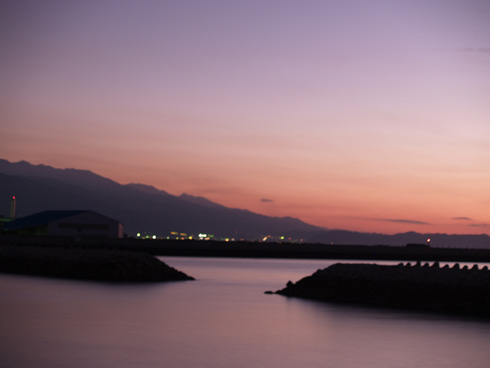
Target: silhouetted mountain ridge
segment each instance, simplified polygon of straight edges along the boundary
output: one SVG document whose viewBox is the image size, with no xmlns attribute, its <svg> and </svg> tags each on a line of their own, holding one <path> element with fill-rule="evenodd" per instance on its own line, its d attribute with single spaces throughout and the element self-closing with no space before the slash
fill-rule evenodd
<svg viewBox="0 0 490 368">
<path fill-rule="evenodd" d="M 72 169 L 57 169 L 44 165 L 32 165 L 24 161 L 16 163 L 0 160 L 0 201 L 0 214 L 8 215 L 11 195 L 15 195 L 18 200 L 17 205 L 18 215 L 23 216 L 46 210 L 90 209 L 122 221 L 129 234 L 133 235 L 137 232 L 160 235 L 164 235 L 173 231 L 189 233 L 210 233 L 219 236 L 252 239 L 269 234 L 287 234 L 288 230 L 308 231 L 320 229 L 296 219 L 268 217 L 245 210 L 228 208 L 201 197 L 195 197 L 185 194 L 179 197 L 171 195 L 152 186 L 143 184 L 131 184 L 123 185 L 88 171 Z"/>
<path fill-rule="evenodd" d="M 207 199 L 203 197 L 197 196 L 192 196 L 185 193 L 184 193 L 179 196 L 179 198 L 188 202 L 208 207 L 215 208 L 224 208 L 226 207 L 219 204 L 218 204 Z"/>
<path fill-rule="evenodd" d="M 25 161 L 21 161 L 16 163 L 11 163 L 5 159 L 0 159 L 0 172 L 6 174 L 16 176 L 37 178 L 52 179 L 64 183 L 77 186 L 94 188 L 96 185 L 98 189 L 112 189 L 121 184 L 119 184 L 112 180 L 98 175 L 88 170 L 80 170 L 71 168 L 65 169 L 59 169 L 49 166 L 41 164 L 39 165 L 33 165 Z"/>
<path fill-rule="evenodd" d="M 135 189 L 148 194 L 164 195 L 168 195 L 170 194 L 166 192 L 158 189 L 153 186 L 144 184 L 136 183 L 132 183 L 124 185 L 125 187 Z"/>
<path fill-rule="evenodd" d="M 8 216 L 11 196 L 16 195 L 18 218 L 46 210 L 92 210 L 119 220 L 125 225 L 126 232 L 130 235 L 134 235 L 138 232 L 163 236 L 173 231 L 191 234 L 204 233 L 214 234 L 218 237 L 226 237 L 249 240 L 258 239 L 268 235 L 278 236 L 313 243 L 364 245 L 397 245 L 402 246 L 408 243 L 425 243 L 427 238 L 431 238 L 431 245 L 437 247 L 490 248 L 490 238 L 487 234 L 473 235 L 424 234 L 413 232 L 391 235 L 375 233 L 365 233 L 341 230 L 329 230 L 311 225 L 293 217 L 271 217 L 255 213 L 245 209 L 228 208 L 204 198 L 185 194 L 175 196 L 147 184 L 129 184 L 123 185 L 86 170 L 68 169 L 58 169 L 44 165 L 32 165 L 25 161 L 14 163 L 0 159 L 0 215 Z"/>
<path fill-rule="evenodd" d="M 310 234 L 308 241 L 314 243 L 319 243 L 353 245 L 386 245 L 403 246 L 407 244 L 425 244 L 427 239 L 431 239 L 431 246 L 436 247 L 467 248 L 490 248 L 490 236 L 483 234 L 474 235 L 468 234 L 463 235 L 455 234 L 426 233 L 408 232 L 395 234 L 391 235 L 378 233 L 365 233 L 342 230 L 328 230 Z"/>
</svg>

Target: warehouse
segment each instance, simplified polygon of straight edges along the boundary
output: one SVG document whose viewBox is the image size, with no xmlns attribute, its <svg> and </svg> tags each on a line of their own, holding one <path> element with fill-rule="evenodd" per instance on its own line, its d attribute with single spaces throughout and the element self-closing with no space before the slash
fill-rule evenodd
<svg viewBox="0 0 490 368">
<path fill-rule="evenodd" d="M 25 235 L 39 235 L 67 237 L 72 237 L 77 239 L 96 238 L 122 238 L 124 232 L 123 225 L 118 221 L 95 212 L 87 210 L 78 210 L 74 211 L 46 211 L 17 219 L 6 224 L 4 228 L 7 232 Z"/>
</svg>

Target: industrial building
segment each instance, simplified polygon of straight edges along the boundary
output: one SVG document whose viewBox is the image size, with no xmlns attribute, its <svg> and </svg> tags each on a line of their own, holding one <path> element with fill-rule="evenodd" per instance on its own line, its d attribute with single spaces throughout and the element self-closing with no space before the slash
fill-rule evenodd
<svg viewBox="0 0 490 368">
<path fill-rule="evenodd" d="M 68 237 L 72 237 L 77 239 L 92 238 L 122 238 L 124 233 L 123 225 L 118 221 L 92 211 L 86 210 L 77 210 L 73 211 L 46 211 L 10 221 L 4 225 L 4 230 L 10 233 L 14 233 L 24 235 L 38 235 Z"/>
</svg>

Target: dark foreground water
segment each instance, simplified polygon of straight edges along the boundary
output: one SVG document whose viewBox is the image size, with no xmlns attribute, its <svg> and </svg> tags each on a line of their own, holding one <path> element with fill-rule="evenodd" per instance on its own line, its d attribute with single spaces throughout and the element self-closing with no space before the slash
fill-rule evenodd
<svg viewBox="0 0 490 368">
<path fill-rule="evenodd" d="M 216 259 L 164 257 L 165 262 L 195 277 L 198 281 L 143 285 L 116 285 L 0 274 L 0 367 L 70 367 L 74 368 L 91 367 L 180 367 L 281 367 L 398 367 L 465 368 L 490 366 L 490 321 L 342 306 L 264 294 L 264 291 L 281 289 L 289 279 L 294 281 L 332 263 L 327 261 L 227 259 Z"/>
</svg>

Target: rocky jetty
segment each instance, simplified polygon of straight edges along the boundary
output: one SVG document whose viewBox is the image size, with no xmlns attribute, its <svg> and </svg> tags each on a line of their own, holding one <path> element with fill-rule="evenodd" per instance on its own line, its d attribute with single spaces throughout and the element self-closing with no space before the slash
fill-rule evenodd
<svg viewBox="0 0 490 368">
<path fill-rule="evenodd" d="M 437 262 L 432 265 L 427 264 L 421 265 L 418 261 L 417 265 L 401 264 L 397 266 L 386 266 L 371 264 L 336 264 L 317 272 L 294 283 L 288 282 L 286 288 L 275 292 L 282 295 L 340 303 L 349 303 L 392 308 L 486 317 L 490 317 L 490 272 L 486 266 L 480 269 L 476 265 L 471 268 L 465 267 L 461 268 L 458 263 L 452 267 L 446 266 L 441 268 Z"/>
<path fill-rule="evenodd" d="M 194 280 L 190 276 L 167 265 L 151 255 L 144 253 L 112 250 L 38 247 L 26 246 L 0 246 L 0 272 L 74 279 L 93 280 L 109 282 L 154 282 L 188 280 Z"/>
</svg>

